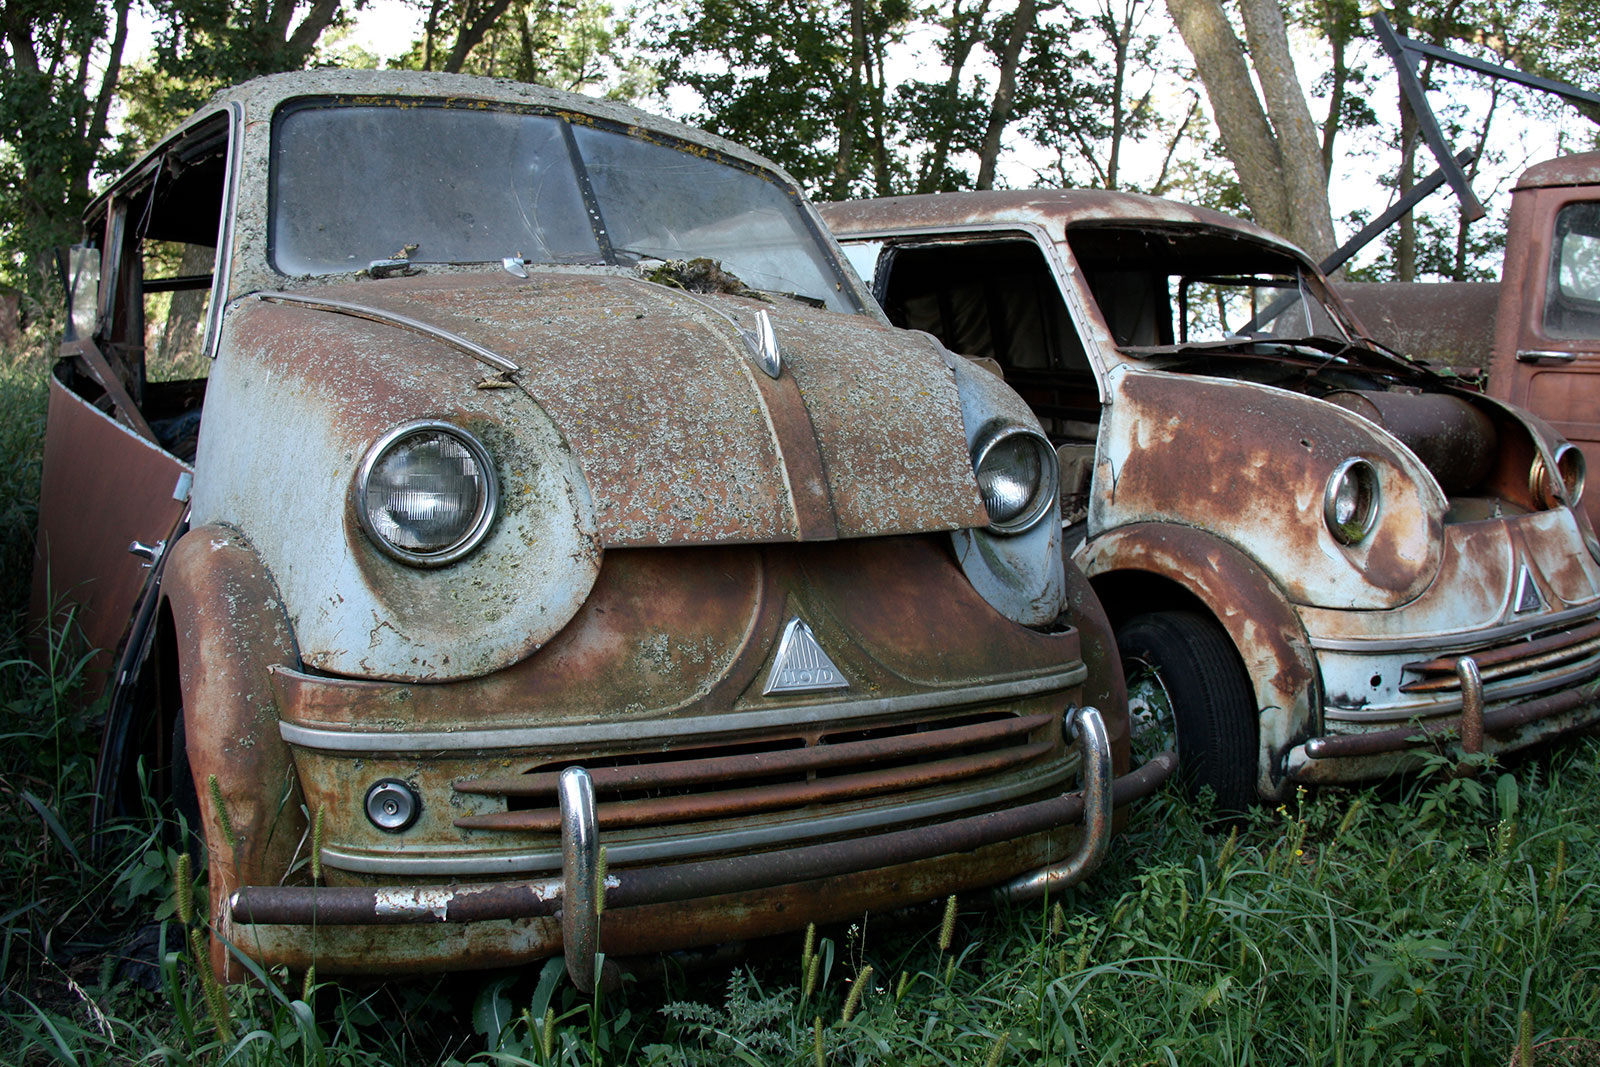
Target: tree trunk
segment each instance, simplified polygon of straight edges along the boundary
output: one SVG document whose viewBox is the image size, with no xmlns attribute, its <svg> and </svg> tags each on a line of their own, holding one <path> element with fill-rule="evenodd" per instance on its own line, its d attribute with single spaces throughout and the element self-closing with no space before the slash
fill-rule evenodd
<svg viewBox="0 0 1600 1067">
<path fill-rule="evenodd" d="M 830 191 L 830 199 L 841 200 L 846 198 L 854 168 L 853 163 L 856 130 L 863 91 L 863 73 L 866 61 L 865 21 L 864 0 L 850 0 L 850 36 L 851 44 L 850 77 L 845 104 L 839 126 L 838 149 Z"/>
<path fill-rule="evenodd" d="M 1003 131 L 1010 119 L 1015 92 L 1015 76 L 1024 44 L 1033 27 L 1037 11 L 1036 0 L 1019 0 L 1010 34 L 1000 58 L 1000 70 L 987 125 L 980 149 L 980 164 L 975 189 L 992 189 L 997 159 L 1000 150 Z"/>
<path fill-rule="evenodd" d="M 1167 7 L 1187 47 L 1193 57 L 1227 155 L 1234 165 L 1246 201 L 1257 223 L 1276 232 L 1287 233 L 1291 222 L 1283 193 L 1278 148 L 1265 112 L 1257 97 L 1243 51 L 1218 0 L 1167 0 Z"/>
<path fill-rule="evenodd" d="M 1317 261 L 1336 249 L 1318 131 L 1295 70 L 1279 0 L 1240 0 L 1252 64 L 1263 90 L 1267 113 L 1278 143 L 1281 178 L 1290 219 L 1288 235 Z"/>
</svg>

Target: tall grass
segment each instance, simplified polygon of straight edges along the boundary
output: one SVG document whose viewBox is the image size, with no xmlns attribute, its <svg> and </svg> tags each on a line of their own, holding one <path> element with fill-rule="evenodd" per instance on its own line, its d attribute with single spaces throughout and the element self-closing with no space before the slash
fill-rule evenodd
<svg viewBox="0 0 1600 1067">
<path fill-rule="evenodd" d="M 0 645 L 0 1006 L 0 1062 L 24 1064 L 731 1064 L 1062 1064 L 1600 1064 L 1600 741 L 1590 737 L 1475 780 L 1429 777 L 1383 791 L 1326 791 L 1260 814 L 1230 838 L 1205 833 L 1203 815 L 1167 793 L 1138 806 L 1106 869 L 1056 901 L 992 912 L 968 900 L 764 943 L 735 965 L 689 971 L 675 955 L 650 962 L 657 973 L 584 998 L 565 981 L 559 960 L 511 972 L 433 980 L 341 984 L 278 972 L 218 993 L 201 982 L 187 932 L 204 920 L 188 913 L 186 875 L 155 814 L 119 828 L 102 852 L 89 848 L 86 823 L 97 730 L 93 711 L 65 714 L 75 677 L 70 656 L 43 670 L 23 655 L 17 627 L 26 597 L 44 394 L 45 357 L 34 351 L 0 361 L 0 532 L 8 627 Z"/>
</svg>

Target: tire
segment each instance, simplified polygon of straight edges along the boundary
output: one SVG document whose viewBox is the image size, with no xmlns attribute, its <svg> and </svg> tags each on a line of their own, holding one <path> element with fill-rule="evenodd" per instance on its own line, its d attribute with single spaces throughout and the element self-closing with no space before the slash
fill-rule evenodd
<svg viewBox="0 0 1600 1067">
<path fill-rule="evenodd" d="M 1191 797 L 1211 789 L 1219 815 L 1241 814 L 1260 802 L 1256 785 L 1260 730 L 1252 687 L 1230 638 L 1213 619 L 1190 611 L 1146 613 L 1132 618 L 1117 628 L 1117 640 L 1131 692 L 1140 684 L 1154 681 L 1170 706 L 1179 761 L 1179 775 Z"/>
</svg>

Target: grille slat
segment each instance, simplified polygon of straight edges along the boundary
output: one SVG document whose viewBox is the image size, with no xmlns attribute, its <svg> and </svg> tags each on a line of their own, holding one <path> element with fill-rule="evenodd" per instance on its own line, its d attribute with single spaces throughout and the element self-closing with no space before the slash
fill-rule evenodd
<svg viewBox="0 0 1600 1067">
<path fill-rule="evenodd" d="M 1532 673 L 1591 657 L 1600 657 L 1600 623 L 1591 623 L 1582 627 L 1496 648 L 1469 653 L 1478 665 L 1485 683 Z M 1400 685 L 1400 691 L 1406 693 L 1435 693 L 1460 691 L 1455 667 L 1463 656 L 1448 656 L 1404 665 L 1404 670 L 1425 676 Z"/>
<path fill-rule="evenodd" d="M 633 753 L 572 760 L 588 769 L 597 794 L 596 816 L 602 830 L 719 820 L 809 806 L 907 794 L 966 781 L 991 781 L 1045 760 L 1061 749 L 1058 713 L 993 718 L 888 724 L 832 739 L 812 737 L 810 745 L 792 735 L 732 742 L 720 750 L 701 748 L 681 753 Z M 505 797 L 507 810 L 463 815 L 453 822 L 460 829 L 555 834 L 561 823 L 556 793 L 560 769 L 547 764 L 528 773 L 457 780 L 458 793 Z"/>
<path fill-rule="evenodd" d="M 869 771 L 823 779 L 721 790 L 704 794 L 597 803 L 597 822 L 601 830 L 729 817 L 924 788 L 1007 771 L 1043 757 L 1055 747 L 1049 742 L 1039 742 L 1003 750 L 879 771 Z M 485 814 L 457 819 L 453 825 L 467 829 L 554 833 L 560 827 L 559 809 L 538 809 Z"/>
</svg>

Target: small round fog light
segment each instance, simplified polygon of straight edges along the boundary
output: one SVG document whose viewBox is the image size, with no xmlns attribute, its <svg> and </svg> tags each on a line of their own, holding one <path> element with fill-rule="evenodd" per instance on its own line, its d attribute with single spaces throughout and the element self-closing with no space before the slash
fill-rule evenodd
<svg viewBox="0 0 1600 1067">
<path fill-rule="evenodd" d="M 365 807 L 368 818 L 379 829 L 393 834 L 407 829 L 415 822 L 421 811 L 421 801 L 413 789 L 405 782 L 398 779 L 389 778 L 378 781 L 366 791 Z"/>
</svg>

